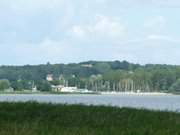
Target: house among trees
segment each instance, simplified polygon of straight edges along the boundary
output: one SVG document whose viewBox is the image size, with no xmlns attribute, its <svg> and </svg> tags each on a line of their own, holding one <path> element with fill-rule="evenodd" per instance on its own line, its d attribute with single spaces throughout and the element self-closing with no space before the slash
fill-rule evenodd
<svg viewBox="0 0 180 135">
<path fill-rule="evenodd" d="M 53 74 L 48 74 L 46 78 L 47 81 L 53 81 Z"/>
<path fill-rule="evenodd" d="M 55 92 L 61 92 L 62 88 L 64 88 L 64 85 L 51 85 L 52 91 Z"/>
<path fill-rule="evenodd" d="M 55 92 L 79 92 L 77 87 L 66 87 L 63 85 L 51 85 L 52 91 Z"/>
<path fill-rule="evenodd" d="M 32 88 L 32 92 L 38 92 L 37 87 L 38 86 L 33 86 Z"/>
<path fill-rule="evenodd" d="M 14 92 L 14 90 L 11 86 L 10 88 L 4 90 L 4 92 Z"/>
<path fill-rule="evenodd" d="M 59 77 L 60 82 L 61 81 L 64 81 L 65 79 L 63 75 L 61 74 Z"/>
<path fill-rule="evenodd" d="M 80 66 L 87 68 L 92 68 L 94 66 L 91 64 L 83 64 Z"/>
</svg>

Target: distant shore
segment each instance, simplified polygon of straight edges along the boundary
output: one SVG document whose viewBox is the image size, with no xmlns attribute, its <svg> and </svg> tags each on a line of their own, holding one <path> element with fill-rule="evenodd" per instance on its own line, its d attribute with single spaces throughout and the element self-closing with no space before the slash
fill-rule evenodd
<svg viewBox="0 0 180 135">
<path fill-rule="evenodd" d="M 113 91 L 111 92 L 100 92 L 100 94 L 105 95 L 112 95 L 110 94 L 115 95 L 141 95 L 139 96 L 148 95 L 154 95 L 152 96 L 156 95 L 159 96 L 160 95 L 164 96 L 162 95 L 173 95 L 173 93 L 158 92 L 117 92 Z"/>
<path fill-rule="evenodd" d="M 39 92 L 23 91 L 18 91 L 14 92 L 0 92 L 0 94 L 47 94 L 45 95 L 50 94 L 58 94 L 56 95 L 61 94 L 90 94 L 105 95 L 137 95 L 141 96 L 146 95 L 150 95 L 155 96 L 155 95 L 159 96 L 163 95 L 161 96 L 172 95 L 179 95 L 179 93 L 173 93 L 157 92 L 122 92 L 112 91 L 108 91 L 104 92 L 106 91 L 89 92 L 78 92 L 80 91 L 76 92 Z"/>
</svg>

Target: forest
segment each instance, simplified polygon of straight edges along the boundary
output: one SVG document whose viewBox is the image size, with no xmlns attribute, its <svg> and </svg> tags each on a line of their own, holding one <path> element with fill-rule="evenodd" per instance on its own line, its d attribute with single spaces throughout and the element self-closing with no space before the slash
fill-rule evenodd
<svg viewBox="0 0 180 135">
<path fill-rule="evenodd" d="M 50 63 L 38 65 L 11 66 L 0 66 L 0 90 L 6 89 L 6 88 L 10 87 L 16 90 L 31 90 L 33 86 L 36 86 L 38 90 L 43 91 L 51 91 L 51 85 L 62 85 L 75 86 L 81 89 L 87 89 L 95 91 L 138 91 L 138 90 L 146 92 L 176 92 L 180 91 L 180 66 L 176 65 L 172 65 L 150 64 L 143 65 L 130 63 L 126 61 L 87 61 L 87 62 L 64 64 L 50 64 Z M 48 82 L 46 78 L 48 74 L 53 75 L 53 80 Z"/>
</svg>

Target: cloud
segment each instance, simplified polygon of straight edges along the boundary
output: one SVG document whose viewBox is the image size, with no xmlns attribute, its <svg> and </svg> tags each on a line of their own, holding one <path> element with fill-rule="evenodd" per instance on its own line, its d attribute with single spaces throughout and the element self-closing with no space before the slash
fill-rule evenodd
<svg viewBox="0 0 180 135">
<path fill-rule="evenodd" d="M 3 56 L 7 58 L 5 59 L 14 59 L 13 62 L 10 63 L 15 64 L 28 64 L 32 63 L 35 64 L 41 63 L 45 63 L 48 61 L 55 63 L 59 63 L 64 62 L 66 63 L 66 59 L 69 62 L 72 55 L 77 56 L 77 51 L 79 50 L 77 50 L 70 45 L 69 46 L 68 42 L 60 41 L 55 41 L 47 38 L 42 41 L 43 42 L 31 44 L 17 44 L 10 48 L 10 46 L 1 46 L 0 56 L 2 57 Z M 5 61 L 5 63 L 8 63 L 8 61 Z M 74 55 L 75 53 L 76 55 Z"/>
<path fill-rule="evenodd" d="M 35 64 L 42 63 L 49 61 L 53 63 L 70 62 L 76 62 L 88 60 L 113 60 L 117 59 L 122 60 L 128 60 L 139 63 L 146 63 L 150 62 L 155 63 L 171 63 L 175 63 L 174 58 L 179 58 L 179 35 L 178 26 L 180 21 L 178 15 L 179 9 L 171 8 L 169 7 L 176 7 L 180 5 L 180 1 L 175 0 L 97 0 L 34 0 L 0 0 L 0 60 L 2 63 L 25 64 L 31 63 Z M 171 51 L 175 51 L 171 56 L 167 53 Z M 176 59 L 178 64 L 180 60 Z M 170 61 L 165 62 L 166 59 Z"/>
<path fill-rule="evenodd" d="M 97 21 L 95 25 L 94 26 L 90 26 L 89 28 L 89 32 L 90 31 L 94 33 L 98 33 L 102 34 L 102 35 L 106 33 L 107 34 L 112 37 L 119 37 L 123 36 L 125 31 L 125 27 L 120 21 L 118 18 L 114 18 L 110 17 L 112 18 L 105 16 L 100 15 L 98 16 L 97 17 Z"/>
<path fill-rule="evenodd" d="M 75 36 L 82 37 L 86 34 L 87 31 L 85 30 L 86 29 L 81 26 L 76 25 L 72 27 L 72 32 Z"/>
<path fill-rule="evenodd" d="M 156 17 L 152 17 L 146 20 L 144 24 L 145 27 L 150 27 L 148 28 L 157 27 L 162 27 L 160 28 L 164 27 L 167 21 L 164 16 L 154 16 Z"/>
<path fill-rule="evenodd" d="M 172 43 L 180 43 L 180 40 L 177 38 L 176 38 L 169 36 L 165 35 L 161 35 L 151 34 L 153 35 L 148 35 L 147 38 L 148 40 L 152 40 L 152 41 L 156 40 L 157 42 L 157 40 L 162 41 L 164 41 Z"/>
<path fill-rule="evenodd" d="M 152 0 L 152 4 L 153 4 L 159 7 L 180 7 L 180 1 L 178 0 Z"/>
<path fill-rule="evenodd" d="M 92 9 L 94 6 L 98 6 L 98 7 L 102 6 L 109 7 L 111 6 L 120 8 L 125 7 L 167 7 L 180 7 L 180 1 L 178 0 L 86 0 L 84 3 L 84 0 L 75 0 L 77 1 L 71 0 L 1 0 L 0 3 L 0 8 L 3 9 L 10 9 L 16 12 L 20 12 L 24 13 L 31 12 L 36 13 L 37 11 L 48 10 L 56 10 L 56 11 L 65 6 L 72 5 L 77 6 L 78 4 L 82 8 L 85 6 L 90 6 Z"/>
<path fill-rule="evenodd" d="M 161 15 L 152 15 L 149 17 L 147 17 L 143 20 L 145 20 L 144 23 L 143 29 L 142 30 L 144 31 L 142 31 L 145 36 L 154 35 L 162 35 L 166 34 L 167 28 L 168 30 L 168 24 L 169 26 L 167 18 Z"/>
<path fill-rule="evenodd" d="M 167 37 L 169 36 L 159 35 L 150 35 L 146 38 L 152 40 L 167 40 L 168 38 L 168 40 L 172 38 Z"/>
<path fill-rule="evenodd" d="M 180 7 L 180 1 L 178 0 L 129 0 L 123 1 L 125 0 L 120 0 L 121 3 L 127 7 L 132 6 L 130 7 L 135 7 L 139 6 L 139 7 L 141 6 L 152 7 L 156 7 L 160 8 L 158 7 L 164 8 L 164 7 L 168 8 L 173 7 Z"/>
<path fill-rule="evenodd" d="M 55 8 L 59 7 L 57 6 L 61 6 L 63 5 L 65 0 L 25 0 L 27 1 L 21 0 L 1 0 L 0 3 L 1 6 L 0 7 L 4 7 L 4 9 L 7 8 L 5 9 L 11 10 L 18 13 L 28 13 L 26 12 L 32 13 L 36 13 L 37 11 L 48 10 Z"/>
<path fill-rule="evenodd" d="M 180 42 L 174 38 L 169 37 L 160 35 L 152 35 L 145 39 L 143 38 L 140 40 L 134 40 L 135 42 L 130 43 L 130 42 L 124 45 L 121 44 L 112 50 L 114 51 L 110 51 L 113 59 L 125 60 L 130 61 L 134 63 L 138 63 L 145 64 L 149 63 L 158 64 L 175 64 L 180 63 L 180 60 L 178 59 L 180 56 L 179 50 L 179 46 Z"/>
<path fill-rule="evenodd" d="M 106 38 L 120 38 L 124 36 L 125 32 L 125 27 L 118 18 L 114 17 L 110 17 L 101 15 L 97 15 L 95 18 L 95 23 L 89 24 L 76 25 L 72 26 L 71 30 L 70 30 L 73 35 L 76 36 L 81 37 L 85 36 Z"/>
</svg>

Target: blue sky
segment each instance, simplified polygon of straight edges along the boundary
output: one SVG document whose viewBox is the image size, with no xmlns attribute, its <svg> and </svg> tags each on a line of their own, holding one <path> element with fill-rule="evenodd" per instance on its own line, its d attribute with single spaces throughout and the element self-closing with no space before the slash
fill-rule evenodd
<svg viewBox="0 0 180 135">
<path fill-rule="evenodd" d="M 125 60 L 136 63 L 144 64 L 148 63 L 171 64 L 176 64 L 180 65 L 180 19 L 179 15 L 180 11 L 180 1 L 176 0 L 0 0 L 0 65 L 13 65 L 36 64 L 45 63 L 49 61 L 51 63 L 63 63 L 78 62 L 90 60 Z"/>
</svg>

